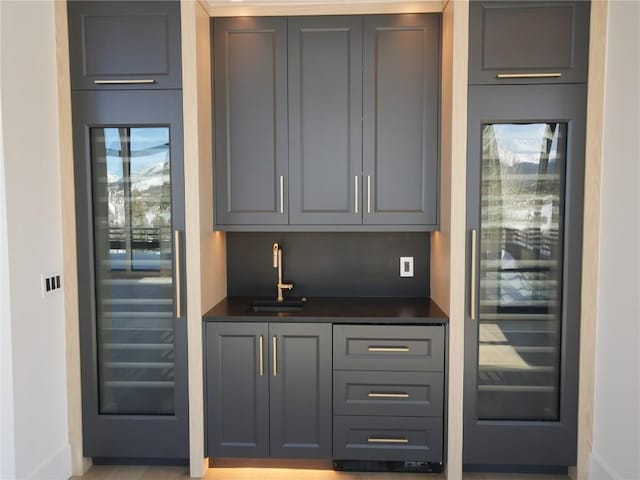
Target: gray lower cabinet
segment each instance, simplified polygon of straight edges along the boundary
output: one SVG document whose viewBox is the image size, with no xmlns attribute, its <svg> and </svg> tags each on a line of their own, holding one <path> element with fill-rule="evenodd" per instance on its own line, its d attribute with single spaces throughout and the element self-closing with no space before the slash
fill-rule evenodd
<svg viewBox="0 0 640 480">
<path fill-rule="evenodd" d="M 85 1 L 75 0 L 68 2 L 69 45 L 72 89 L 81 90 L 109 89 L 114 90 L 147 89 L 180 89 L 182 84 L 180 16 L 180 1 Z"/>
<path fill-rule="evenodd" d="M 207 455 L 217 457 L 331 458 L 331 323 L 250 323 L 210 322 L 205 325 L 207 439 Z"/>
<path fill-rule="evenodd" d="M 213 43 L 213 72 L 215 147 L 215 205 L 216 225 L 243 224 L 261 225 L 288 224 L 288 186 L 287 57 L 287 27 L 286 18 L 237 17 L 212 19 Z"/>
<path fill-rule="evenodd" d="M 469 84 L 585 83 L 587 77 L 590 1 L 481 1 L 470 1 Z"/>
<path fill-rule="evenodd" d="M 444 326 L 334 325 L 333 336 L 334 347 L 333 380 L 333 457 L 338 460 L 417 461 L 443 463 L 444 425 Z"/>
</svg>

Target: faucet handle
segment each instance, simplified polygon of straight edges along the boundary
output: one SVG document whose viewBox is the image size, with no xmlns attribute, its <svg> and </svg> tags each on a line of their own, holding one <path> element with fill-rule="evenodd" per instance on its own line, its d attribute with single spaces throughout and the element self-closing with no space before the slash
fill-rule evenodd
<svg viewBox="0 0 640 480">
<path fill-rule="evenodd" d="M 274 242 L 272 246 L 273 260 L 273 268 L 278 268 L 278 253 L 280 248 L 278 243 Z"/>
</svg>

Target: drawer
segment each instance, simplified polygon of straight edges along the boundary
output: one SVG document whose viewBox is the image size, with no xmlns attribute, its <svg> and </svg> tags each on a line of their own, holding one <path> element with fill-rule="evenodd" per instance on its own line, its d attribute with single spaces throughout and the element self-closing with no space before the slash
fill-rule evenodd
<svg viewBox="0 0 640 480">
<path fill-rule="evenodd" d="M 444 326 L 382 326 L 360 325 L 335 325 L 333 332 L 333 370 L 419 371 L 443 371 L 444 363 Z"/>
<path fill-rule="evenodd" d="M 333 407 L 334 415 L 375 415 L 398 416 L 443 416 L 443 373 L 423 372 L 375 372 L 353 371 L 335 371 L 333 377 Z"/>
<path fill-rule="evenodd" d="M 442 462 L 443 428 L 443 418 L 423 417 L 406 417 L 334 416 L 333 458 L 341 460 L 419 461 Z"/>
</svg>

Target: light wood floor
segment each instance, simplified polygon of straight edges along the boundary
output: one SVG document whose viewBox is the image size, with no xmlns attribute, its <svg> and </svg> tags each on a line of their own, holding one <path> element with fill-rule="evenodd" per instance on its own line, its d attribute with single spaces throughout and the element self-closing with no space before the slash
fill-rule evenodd
<svg viewBox="0 0 640 480">
<path fill-rule="evenodd" d="M 209 468 L 206 475 L 206 480 L 445 480 L 443 475 L 412 474 L 402 473 L 395 474 L 385 473 L 357 473 L 335 472 L 331 470 L 311 470 L 268 468 Z M 187 467 L 114 466 L 101 466 L 93 466 L 83 477 L 72 477 L 72 479 L 105 480 L 182 480 L 189 478 Z M 569 480 L 568 476 L 545 475 L 498 474 L 465 474 L 464 480 Z"/>
</svg>

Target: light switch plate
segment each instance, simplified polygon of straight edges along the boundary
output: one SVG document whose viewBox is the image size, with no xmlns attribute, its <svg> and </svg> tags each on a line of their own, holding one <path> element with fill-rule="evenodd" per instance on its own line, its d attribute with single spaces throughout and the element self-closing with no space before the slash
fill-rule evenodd
<svg viewBox="0 0 640 480">
<path fill-rule="evenodd" d="M 414 277 L 414 257 L 400 257 L 400 277 Z"/>
</svg>

